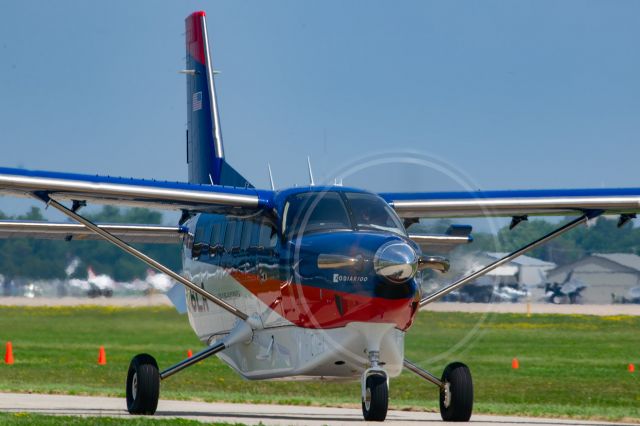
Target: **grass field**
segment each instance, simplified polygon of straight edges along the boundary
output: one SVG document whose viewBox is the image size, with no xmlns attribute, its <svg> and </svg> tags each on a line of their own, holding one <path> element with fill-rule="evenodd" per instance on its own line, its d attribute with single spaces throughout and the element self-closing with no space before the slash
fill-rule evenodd
<svg viewBox="0 0 640 426">
<path fill-rule="evenodd" d="M 475 413 L 486 413 L 640 421 L 640 372 L 630 373 L 625 369 L 629 363 L 640 364 L 640 317 L 611 316 L 541 315 L 494 314 L 486 317 L 480 314 L 426 312 L 419 315 L 407 338 L 406 356 L 439 376 L 446 363 L 459 359 L 470 366 L 474 379 L 476 395 Z M 168 307 L 138 308 L 68 307 L 48 308 L 0 307 L 0 345 L 9 340 L 13 343 L 15 362 L 11 367 L 0 362 L 0 391 L 9 391 L 123 396 L 126 371 L 131 357 L 140 352 L 153 353 L 162 368 L 183 359 L 188 349 L 199 350 L 201 345 L 189 327 L 187 319 Z M 214 401 L 243 401 L 278 403 L 359 406 L 359 383 L 279 382 L 246 382 L 218 360 L 213 358 L 188 369 L 163 383 L 160 397 Z M 400 377 L 392 380 L 390 385 L 391 407 L 437 411 L 437 389 L 406 372 Z M 99 345 L 105 345 L 108 363 L 105 367 L 96 364 Z M 512 357 L 518 357 L 521 369 L 511 370 Z"/>
<path fill-rule="evenodd" d="M 43 426 L 56 425 L 74 426 L 78 425 L 87 426 L 95 425 L 106 426 L 165 426 L 169 425 L 174 426 L 198 426 L 203 424 L 197 421 L 180 419 L 161 419 L 146 417 L 140 417 L 128 419 L 122 418 L 98 417 L 80 417 L 44 415 L 25 413 L 0 413 L 0 424 L 7 426 L 19 426 L 34 425 Z M 208 423 L 209 425 L 218 426 L 227 426 L 232 424 L 226 423 Z"/>
</svg>

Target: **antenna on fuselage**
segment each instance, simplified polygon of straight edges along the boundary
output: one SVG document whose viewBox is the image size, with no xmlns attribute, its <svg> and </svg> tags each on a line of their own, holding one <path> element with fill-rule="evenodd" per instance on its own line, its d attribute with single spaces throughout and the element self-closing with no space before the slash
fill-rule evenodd
<svg viewBox="0 0 640 426">
<path fill-rule="evenodd" d="M 273 190 L 275 190 L 275 186 L 273 177 L 272 172 L 272 170 L 269 163 L 268 162 L 268 167 L 270 182 L 272 191 Z"/>
<path fill-rule="evenodd" d="M 312 169 L 310 161 L 310 157 L 308 155 L 307 160 L 308 164 L 308 168 L 310 183 L 311 186 L 314 186 L 315 184 L 313 176 Z"/>
</svg>

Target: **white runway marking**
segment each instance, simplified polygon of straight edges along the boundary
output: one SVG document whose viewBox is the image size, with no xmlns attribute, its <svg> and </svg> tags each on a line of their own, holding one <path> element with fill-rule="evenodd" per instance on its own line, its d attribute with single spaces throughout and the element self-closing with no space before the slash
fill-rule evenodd
<svg viewBox="0 0 640 426">
<path fill-rule="evenodd" d="M 307 426 L 334 425 L 367 425 L 362 419 L 361 409 L 315 407 L 251 404 L 210 403 L 184 401 L 160 400 L 158 410 L 155 416 L 161 418 L 181 418 L 207 422 L 220 422 L 273 425 L 303 425 Z M 126 413 L 124 398 L 28 394 L 0 393 L 0 411 L 79 416 L 131 417 Z M 611 425 L 620 423 L 595 422 L 574 420 L 475 415 L 471 419 L 472 423 L 481 425 L 522 426 Z M 390 411 L 384 423 L 368 423 L 387 426 L 404 425 L 443 424 L 438 413 Z"/>
</svg>

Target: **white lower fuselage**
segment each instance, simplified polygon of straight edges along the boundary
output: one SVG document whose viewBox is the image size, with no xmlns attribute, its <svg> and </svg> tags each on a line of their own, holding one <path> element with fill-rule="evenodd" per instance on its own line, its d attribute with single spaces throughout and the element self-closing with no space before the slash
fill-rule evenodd
<svg viewBox="0 0 640 426">
<path fill-rule="evenodd" d="M 245 378 L 253 380 L 264 379 L 344 379 L 359 378 L 369 366 L 367 351 L 379 349 L 380 362 L 391 378 L 401 373 L 404 354 L 404 332 L 395 327 L 393 323 L 353 322 L 340 327 L 322 329 L 300 327 L 293 324 L 264 303 L 221 267 L 187 258 L 183 260 L 187 278 L 251 316 L 259 316 L 264 325 L 263 329 L 255 331 L 251 341 L 233 346 L 217 355 Z M 237 321 L 235 317 L 188 289 L 186 294 L 189 320 L 192 327 L 201 341 L 210 344 L 226 335 Z"/>
</svg>

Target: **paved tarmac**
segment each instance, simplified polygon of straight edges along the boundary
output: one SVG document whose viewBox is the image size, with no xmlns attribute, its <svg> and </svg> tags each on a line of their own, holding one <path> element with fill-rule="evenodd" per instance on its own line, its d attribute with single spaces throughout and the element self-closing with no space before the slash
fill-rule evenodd
<svg viewBox="0 0 640 426">
<path fill-rule="evenodd" d="M 265 425 L 306 425 L 310 426 L 331 425 L 378 425 L 382 423 L 364 423 L 360 409 L 315 407 L 251 404 L 209 403 L 186 401 L 161 400 L 155 416 L 161 418 L 178 418 L 189 419 L 205 422 L 217 422 L 240 423 L 252 425 L 261 423 Z M 126 412 L 124 399 L 120 398 L 77 396 L 0 393 L 0 411 L 79 416 L 131 417 Z M 470 421 L 477 425 L 526 426 L 605 425 L 619 425 L 623 423 L 592 422 L 575 420 L 476 415 Z M 383 425 L 389 426 L 418 424 L 422 425 L 443 424 L 438 413 L 433 413 L 398 411 L 390 411 Z"/>
</svg>

